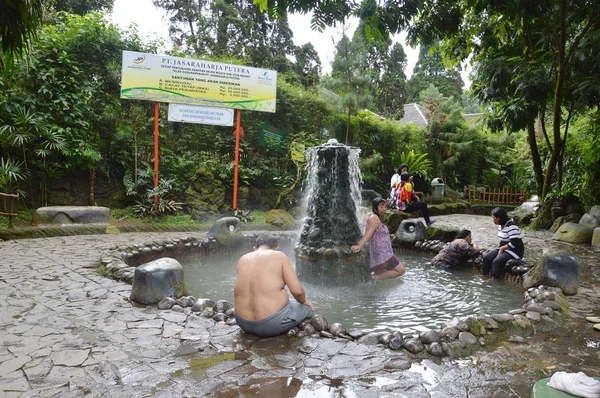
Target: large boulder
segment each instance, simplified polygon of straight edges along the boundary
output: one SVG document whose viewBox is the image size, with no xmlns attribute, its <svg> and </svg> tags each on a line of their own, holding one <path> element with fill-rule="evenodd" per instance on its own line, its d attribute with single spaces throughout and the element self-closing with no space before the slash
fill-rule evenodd
<svg viewBox="0 0 600 398">
<path fill-rule="evenodd" d="M 430 205 L 428 207 L 430 216 L 433 216 L 451 214 L 462 214 L 470 212 L 470 205 L 468 202 L 460 200 L 448 200 L 443 203 Z"/>
<path fill-rule="evenodd" d="M 594 228 L 588 226 L 583 224 L 575 223 L 565 223 L 555 232 L 552 238 L 553 239 L 571 243 L 583 244 L 587 244 L 591 243 Z"/>
<path fill-rule="evenodd" d="M 598 218 L 594 216 L 589 213 L 585 213 L 581 218 L 578 223 L 584 225 L 591 227 L 592 228 L 600 227 L 600 218 Z"/>
<path fill-rule="evenodd" d="M 528 288 L 543 285 L 557 287 L 562 289 L 565 295 L 576 295 L 580 282 L 581 274 L 579 261 L 571 254 L 552 250 L 546 250 L 543 254 L 534 267 L 523 276 L 523 288 L 528 289 Z"/>
<path fill-rule="evenodd" d="M 266 213 L 266 222 L 277 227 L 287 229 L 293 226 L 295 222 L 295 218 L 285 210 L 272 210 Z"/>
<path fill-rule="evenodd" d="M 187 290 L 185 286 L 183 268 L 177 260 L 168 257 L 164 257 L 139 266 L 135 269 L 130 297 L 131 300 L 143 304 L 153 304 L 157 303 L 164 298 L 172 296 L 179 297 L 185 295 Z"/>
<path fill-rule="evenodd" d="M 426 231 L 427 233 L 427 238 L 430 240 L 439 240 L 443 242 L 451 242 L 459 232 L 458 228 L 453 227 L 434 224 L 433 226 L 429 226 Z"/>
<path fill-rule="evenodd" d="M 411 216 L 407 213 L 397 210 L 388 210 L 383 218 L 384 222 L 388 228 L 389 231 L 397 231 L 402 221 L 410 218 Z"/>
<path fill-rule="evenodd" d="M 535 214 L 539 206 L 539 201 L 537 195 L 534 196 L 514 210 L 507 214 L 520 226 L 524 226 L 529 225 Z"/>
<path fill-rule="evenodd" d="M 595 217 L 596 218 L 600 219 L 600 205 L 595 205 L 590 209 L 589 214 Z"/>
<path fill-rule="evenodd" d="M 241 224 L 240 220 L 235 217 L 224 217 L 215 221 L 206 236 L 213 238 L 222 245 L 227 247 L 235 245 L 239 243 L 243 240 L 243 234 L 240 228 Z"/>
<path fill-rule="evenodd" d="M 568 195 L 561 199 L 555 198 L 549 198 L 544 201 L 537 211 L 535 218 L 533 218 L 530 225 L 532 230 L 546 230 L 550 228 L 558 217 L 565 216 L 574 213 L 583 214 L 584 210 L 579 198 L 573 195 Z"/>
<path fill-rule="evenodd" d="M 556 219 L 550 229 L 551 232 L 554 233 L 564 224 L 569 222 L 578 223 L 582 216 L 578 213 L 572 213 L 565 216 L 561 216 L 557 218 Z"/>
<path fill-rule="evenodd" d="M 413 243 L 424 240 L 427 236 L 427 230 L 425 226 L 421 221 L 412 219 L 402 221 L 399 227 L 395 233 L 397 238 L 396 240 L 400 242 Z"/>
<path fill-rule="evenodd" d="M 594 229 L 592 239 L 591 246 L 594 248 L 600 248 L 600 227 L 598 227 Z"/>
<path fill-rule="evenodd" d="M 110 209 L 105 207 L 95 206 L 50 206 L 36 209 L 33 218 L 33 225 L 40 226 L 40 225 L 91 224 L 109 224 Z"/>
</svg>

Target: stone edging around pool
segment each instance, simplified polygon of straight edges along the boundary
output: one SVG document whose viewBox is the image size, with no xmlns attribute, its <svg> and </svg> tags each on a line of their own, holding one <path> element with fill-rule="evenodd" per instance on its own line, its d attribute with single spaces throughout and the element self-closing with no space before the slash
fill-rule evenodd
<svg viewBox="0 0 600 398">
<path fill-rule="evenodd" d="M 325 338 L 343 338 L 367 345 L 381 344 L 390 349 L 397 350 L 403 349 L 413 354 L 425 353 L 434 356 L 449 356 L 454 357 L 468 355 L 484 344 L 505 340 L 516 343 L 526 343 L 525 337 L 541 332 L 550 331 L 560 326 L 568 314 L 568 303 L 560 288 L 540 286 L 524 291 L 524 306 L 506 313 L 456 318 L 446 323 L 439 329 L 432 329 L 421 333 L 417 336 L 402 335 L 399 331 L 384 333 L 366 333 L 357 329 L 346 330 L 339 322 L 330 324 L 323 316 L 316 314 L 288 332 L 288 336 L 300 337 L 317 333 Z M 135 244 L 122 248 L 115 247 L 103 254 L 97 267 L 99 274 L 131 284 L 136 266 L 164 257 L 181 258 L 185 256 L 216 253 L 221 247 L 215 239 L 190 237 L 179 239 L 171 239 Z M 177 299 L 165 297 L 158 305 L 159 309 L 172 310 L 211 319 L 216 323 L 220 321 L 234 327 L 233 306 L 225 300 L 215 302 L 205 298 L 196 299 L 192 296 L 184 296 Z M 252 246 L 257 234 L 244 235 L 244 244 Z M 279 233 L 277 238 L 291 242 L 292 233 Z M 430 250 L 435 244 L 420 245 L 421 250 Z"/>
</svg>

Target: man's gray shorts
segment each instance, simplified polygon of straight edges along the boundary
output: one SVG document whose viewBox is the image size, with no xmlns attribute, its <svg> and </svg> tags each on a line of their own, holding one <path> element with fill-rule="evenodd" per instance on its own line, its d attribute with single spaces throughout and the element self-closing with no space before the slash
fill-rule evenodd
<svg viewBox="0 0 600 398">
<path fill-rule="evenodd" d="M 279 335 L 285 333 L 292 328 L 300 323 L 312 313 L 311 307 L 296 301 L 288 301 L 284 308 L 275 314 L 259 321 L 249 321 L 241 317 L 236 313 L 233 314 L 239 327 L 248 332 L 263 337 L 269 337 Z"/>
</svg>

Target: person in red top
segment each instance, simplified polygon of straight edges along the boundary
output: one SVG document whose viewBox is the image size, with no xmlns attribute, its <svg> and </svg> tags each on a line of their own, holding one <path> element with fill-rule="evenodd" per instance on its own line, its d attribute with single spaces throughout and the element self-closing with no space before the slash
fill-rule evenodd
<svg viewBox="0 0 600 398">
<path fill-rule="evenodd" d="M 427 204 L 421 201 L 419 197 L 415 193 L 413 185 L 411 181 L 411 176 L 407 173 L 403 173 L 401 176 L 401 180 L 403 184 L 400 190 L 399 209 L 409 213 L 420 210 L 428 227 L 437 220 L 431 220 L 429 216 Z"/>
</svg>

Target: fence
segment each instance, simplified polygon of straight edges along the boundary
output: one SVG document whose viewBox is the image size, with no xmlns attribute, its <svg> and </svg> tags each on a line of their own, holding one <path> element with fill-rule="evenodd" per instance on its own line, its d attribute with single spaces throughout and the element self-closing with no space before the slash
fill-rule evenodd
<svg viewBox="0 0 600 398">
<path fill-rule="evenodd" d="M 485 187 L 472 187 L 464 186 L 464 196 L 470 203 L 485 204 L 510 205 L 520 205 L 526 201 L 526 191 L 515 191 L 504 188 L 499 188 L 489 189 Z"/>
<path fill-rule="evenodd" d="M 0 193 L 0 197 L 4 198 L 4 201 L 6 201 L 6 198 L 9 198 L 10 205 L 8 206 L 9 212 L 0 212 L 0 215 L 7 216 L 8 216 L 9 220 L 8 224 L 8 228 L 12 228 L 13 226 L 13 217 L 17 216 L 17 215 L 14 211 L 14 203 L 15 199 L 18 199 L 18 195 L 14 194 L 10 194 Z"/>
</svg>

